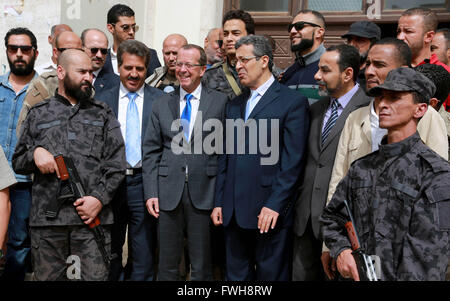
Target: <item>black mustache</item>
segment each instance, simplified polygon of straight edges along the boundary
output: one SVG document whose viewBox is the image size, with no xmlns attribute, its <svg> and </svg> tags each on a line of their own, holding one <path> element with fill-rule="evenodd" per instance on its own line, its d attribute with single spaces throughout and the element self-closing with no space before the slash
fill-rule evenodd
<svg viewBox="0 0 450 301">
<path fill-rule="evenodd" d="M 131 80 L 139 81 L 140 79 L 140 77 L 132 77 L 130 76 L 126 79 Z"/>
</svg>

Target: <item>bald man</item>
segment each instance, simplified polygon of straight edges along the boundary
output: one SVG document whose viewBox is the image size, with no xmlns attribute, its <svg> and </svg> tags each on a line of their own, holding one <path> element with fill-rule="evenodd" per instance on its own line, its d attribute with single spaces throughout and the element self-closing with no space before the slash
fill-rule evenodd
<svg viewBox="0 0 450 301">
<path fill-rule="evenodd" d="M 220 34 L 222 30 L 221 28 L 214 28 L 209 31 L 207 36 L 204 40 L 204 49 L 207 56 L 207 70 L 215 64 L 221 62 L 223 62 L 223 54 L 221 48 L 222 42 L 219 46 Z"/>
<path fill-rule="evenodd" d="M 24 174 L 34 174 L 33 191 L 33 199 L 30 214 L 30 228 L 35 279 L 39 281 L 74 280 L 97 281 L 107 280 L 109 271 L 110 249 L 110 227 L 114 221 L 110 202 L 125 174 L 125 148 L 120 129 L 120 125 L 110 108 L 102 102 L 92 99 L 92 66 L 90 58 L 81 50 L 65 50 L 58 59 L 57 73 L 58 88 L 54 96 L 43 101 L 31 108 L 23 126 L 23 130 L 13 156 L 13 167 L 15 171 Z M 61 154 L 66 159 L 71 158 L 79 174 L 79 180 L 85 191 L 85 196 L 77 199 L 71 192 L 67 182 L 62 180 L 54 157 Z M 88 226 L 97 216 L 100 220 L 104 237 L 103 241 L 107 256 L 103 257 L 93 233 Z"/>
<path fill-rule="evenodd" d="M 49 61 L 42 65 L 36 68 L 36 72 L 40 75 L 44 73 L 56 70 L 57 58 L 54 54 L 53 51 L 55 40 L 56 37 L 63 32 L 66 31 L 72 32 L 73 31 L 70 26 L 69 26 L 65 24 L 59 24 L 52 26 L 50 35 L 48 37 L 48 43 L 50 44 L 52 51 L 52 55 L 50 61 Z"/>
<path fill-rule="evenodd" d="M 184 46 L 188 44 L 187 39 L 183 35 L 179 34 L 172 34 L 167 36 L 163 42 L 163 51 L 164 66 L 157 68 L 151 76 L 147 78 L 146 83 L 151 86 L 162 90 L 165 92 L 169 93 L 173 91 L 178 87 L 179 87 L 179 83 L 175 75 L 176 65 L 178 50 Z"/>
<path fill-rule="evenodd" d="M 31 107 L 47 98 L 55 95 L 55 91 L 58 86 L 57 70 L 53 70 L 42 74 L 31 82 L 26 94 L 22 108 L 19 117 L 16 129 L 16 133 L 19 138 L 20 135 L 21 126 L 25 119 Z M 82 42 L 79 36 L 71 31 L 64 31 L 57 36 L 56 36 L 53 49 L 53 54 L 56 59 L 67 49 L 82 49 Z"/>
<path fill-rule="evenodd" d="M 108 49 L 108 39 L 105 33 L 98 29 L 93 28 L 91 29 L 87 29 L 82 32 L 81 38 L 83 49 L 90 58 L 92 63 L 93 71 L 93 86 L 97 94 L 103 90 L 119 86 L 120 82 L 119 76 L 114 73 L 109 73 L 105 71 L 103 67 L 104 67 Z"/>
</svg>

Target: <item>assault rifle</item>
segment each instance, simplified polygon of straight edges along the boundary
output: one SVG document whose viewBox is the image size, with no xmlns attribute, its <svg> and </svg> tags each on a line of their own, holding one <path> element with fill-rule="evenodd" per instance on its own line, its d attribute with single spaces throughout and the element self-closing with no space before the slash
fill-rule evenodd
<svg viewBox="0 0 450 301">
<path fill-rule="evenodd" d="M 69 199 L 74 200 L 85 197 L 86 195 L 78 173 L 71 158 L 60 155 L 54 157 L 57 164 L 60 176 L 60 185 L 58 193 L 58 201 L 48 208 L 47 207 L 46 216 L 50 218 L 56 218 L 61 205 Z M 88 225 L 93 234 L 104 261 L 108 266 L 113 259 L 118 255 L 114 254 L 110 255 L 106 248 L 105 239 L 105 235 L 98 216 Z"/>
<path fill-rule="evenodd" d="M 345 223 L 345 227 L 347 231 L 352 248 L 353 251 L 352 254 L 355 260 L 358 270 L 359 276 L 361 281 L 378 281 L 378 277 L 376 272 L 375 265 L 379 266 L 379 257 L 375 256 L 367 255 L 364 250 L 361 246 L 354 224 L 353 216 L 349 207 L 347 200 L 344 200 L 344 204 L 348 215 L 350 220 Z"/>
</svg>

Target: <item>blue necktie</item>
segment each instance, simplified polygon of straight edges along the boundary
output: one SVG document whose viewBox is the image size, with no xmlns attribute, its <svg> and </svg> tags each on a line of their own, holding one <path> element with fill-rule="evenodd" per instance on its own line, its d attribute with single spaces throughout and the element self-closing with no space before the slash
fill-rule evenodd
<svg viewBox="0 0 450 301">
<path fill-rule="evenodd" d="M 333 99 L 331 109 L 331 115 L 326 124 L 322 133 L 321 141 L 322 145 L 323 145 L 331 131 L 335 124 L 339 116 L 338 115 L 338 108 L 339 104 L 337 98 Z"/>
<path fill-rule="evenodd" d="M 259 93 L 255 90 L 253 90 L 250 98 L 247 102 L 246 107 L 245 118 L 245 122 L 247 121 L 251 113 L 255 106 L 254 101 L 255 103 L 255 99 L 259 96 Z"/>
<path fill-rule="evenodd" d="M 184 134 L 186 141 L 189 141 L 190 126 L 192 107 L 191 102 L 190 102 L 194 95 L 190 94 L 186 94 L 184 99 L 186 100 L 186 105 L 182 113 L 181 118 L 181 124 Z"/>
<path fill-rule="evenodd" d="M 140 121 L 138 109 L 135 99 L 137 98 L 138 94 L 133 92 L 131 92 L 126 95 L 129 99 L 129 103 L 127 108 L 126 123 L 126 158 L 128 163 L 133 167 L 141 160 L 141 142 L 140 125 Z"/>
</svg>

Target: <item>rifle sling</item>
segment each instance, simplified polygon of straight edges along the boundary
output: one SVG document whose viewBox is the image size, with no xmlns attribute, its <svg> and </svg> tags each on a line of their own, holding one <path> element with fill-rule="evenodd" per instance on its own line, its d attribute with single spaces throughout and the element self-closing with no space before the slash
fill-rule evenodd
<svg viewBox="0 0 450 301">
<path fill-rule="evenodd" d="M 237 96 L 239 96 L 242 92 L 237 82 L 231 73 L 231 72 L 229 69 L 227 62 L 225 62 L 222 64 L 222 68 L 229 83 L 233 91 L 236 95 Z"/>
</svg>

